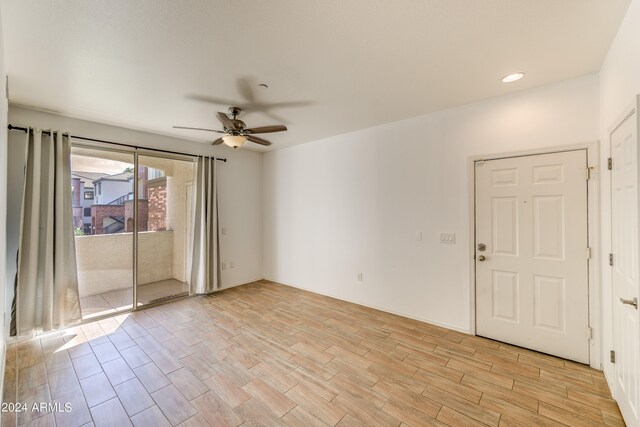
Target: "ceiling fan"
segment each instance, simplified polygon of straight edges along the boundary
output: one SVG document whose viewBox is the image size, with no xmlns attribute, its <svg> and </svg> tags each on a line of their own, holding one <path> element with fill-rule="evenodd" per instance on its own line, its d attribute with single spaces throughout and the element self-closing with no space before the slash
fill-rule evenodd
<svg viewBox="0 0 640 427">
<path fill-rule="evenodd" d="M 178 126 L 172 126 L 176 129 L 199 130 L 220 133 L 224 135 L 211 142 L 212 145 L 218 145 L 224 142 L 227 145 L 235 149 L 243 145 L 247 140 L 265 146 L 270 146 L 271 142 L 254 135 L 257 134 L 286 131 L 287 127 L 283 125 L 276 125 L 247 128 L 245 123 L 236 117 L 243 111 L 238 107 L 233 106 L 228 109 L 230 116 L 221 112 L 217 112 L 217 117 L 223 126 L 223 130 Z"/>
<path fill-rule="evenodd" d="M 285 119 L 277 115 L 273 110 L 277 110 L 285 108 L 294 108 L 312 105 L 313 103 L 309 101 L 261 102 L 255 88 L 262 88 L 259 93 L 264 94 L 264 90 L 268 89 L 268 85 L 259 82 L 255 77 L 249 76 L 244 76 L 236 79 L 236 89 L 241 99 L 232 99 L 196 94 L 192 94 L 186 95 L 187 99 L 193 100 L 210 104 L 225 105 L 233 105 L 238 107 L 247 112 L 258 112 L 282 123 L 286 124 Z"/>
</svg>

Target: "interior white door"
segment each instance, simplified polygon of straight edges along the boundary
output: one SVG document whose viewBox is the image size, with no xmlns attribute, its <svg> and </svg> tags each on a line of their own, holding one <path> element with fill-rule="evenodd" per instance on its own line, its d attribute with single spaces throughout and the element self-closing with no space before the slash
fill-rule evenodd
<svg viewBox="0 0 640 427">
<path fill-rule="evenodd" d="M 479 335 L 583 363 L 589 363 L 588 303 L 587 150 L 570 151 L 476 162 L 476 331 Z"/>
<path fill-rule="evenodd" d="M 612 244 L 613 264 L 612 273 L 614 329 L 614 342 L 616 354 L 615 375 L 615 396 L 627 425 L 639 425 L 639 413 L 640 399 L 638 390 L 640 379 L 640 319 L 637 304 L 639 293 L 639 257 L 638 248 L 639 234 L 638 221 L 638 160 L 637 141 L 638 125 L 637 114 L 635 111 L 610 134 L 612 163 L 611 180 L 612 214 Z"/>
</svg>

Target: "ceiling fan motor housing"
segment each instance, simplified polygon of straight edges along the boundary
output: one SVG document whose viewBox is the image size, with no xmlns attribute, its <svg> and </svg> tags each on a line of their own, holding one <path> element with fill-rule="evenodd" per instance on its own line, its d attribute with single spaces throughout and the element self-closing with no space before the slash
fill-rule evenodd
<svg viewBox="0 0 640 427">
<path fill-rule="evenodd" d="M 234 122 L 235 130 L 238 131 L 242 131 L 246 128 L 246 124 L 242 121 L 238 119 L 232 119 L 233 124 Z M 230 131 L 233 131 L 233 129 L 230 129 Z"/>
<path fill-rule="evenodd" d="M 232 106 L 228 108 L 229 113 L 234 117 L 234 120 L 242 111 L 242 109 L 238 107 Z"/>
</svg>

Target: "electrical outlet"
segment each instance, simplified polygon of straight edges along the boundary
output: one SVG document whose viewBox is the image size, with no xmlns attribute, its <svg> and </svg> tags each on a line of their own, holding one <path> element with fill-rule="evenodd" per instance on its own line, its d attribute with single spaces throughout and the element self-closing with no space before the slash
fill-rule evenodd
<svg viewBox="0 0 640 427">
<path fill-rule="evenodd" d="M 363 274 L 362 272 L 358 272 L 357 275 L 357 280 L 360 282 L 364 281 L 363 280 Z"/>
<path fill-rule="evenodd" d="M 235 267 L 234 263 L 235 262 L 231 261 L 229 263 L 229 268 L 232 269 Z"/>
<path fill-rule="evenodd" d="M 221 235 L 223 235 L 223 236 L 227 234 L 227 232 L 226 227 L 222 227 L 221 230 Z"/>
<path fill-rule="evenodd" d="M 416 237 L 416 241 L 422 241 L 423 239 L 423 234 L 421 231 L 417 233 Z"/>
<path fill-rule="evenodd" d="M 453 244 L 455 244 L 455 233 L 441 233 L 440 236 L 440 243 Z"/>
<path fill-rule="evenodd" d="M 221 268 L 222 270 L 226 270 L 226 262 L 222 262 L 221 264 Z"/>
</svg>

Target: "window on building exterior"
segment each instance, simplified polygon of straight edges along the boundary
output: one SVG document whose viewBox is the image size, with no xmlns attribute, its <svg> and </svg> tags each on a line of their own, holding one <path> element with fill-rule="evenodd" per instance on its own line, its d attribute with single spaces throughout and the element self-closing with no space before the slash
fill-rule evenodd
<svg viewBox="0 0 640 427">
<path fill-rule="evenodd" d="M 150 180 L 164 177 L 165 175 L 164 171 L 159 169 L 149 168 L 148 169 L 148 179 Z"/>
<path fill-rule="evenodd" d="M 91 216 L 91 208 L 84 208 L 84 216 L 89 217 L 87 216 Z"/>
<path fill-rule="evenodd" d="M 91 191 L 85 191 L 84 194 L 84 199 L 87 200 L 92 200 L 94 197 L 94 193 Z"/>
</svg>

